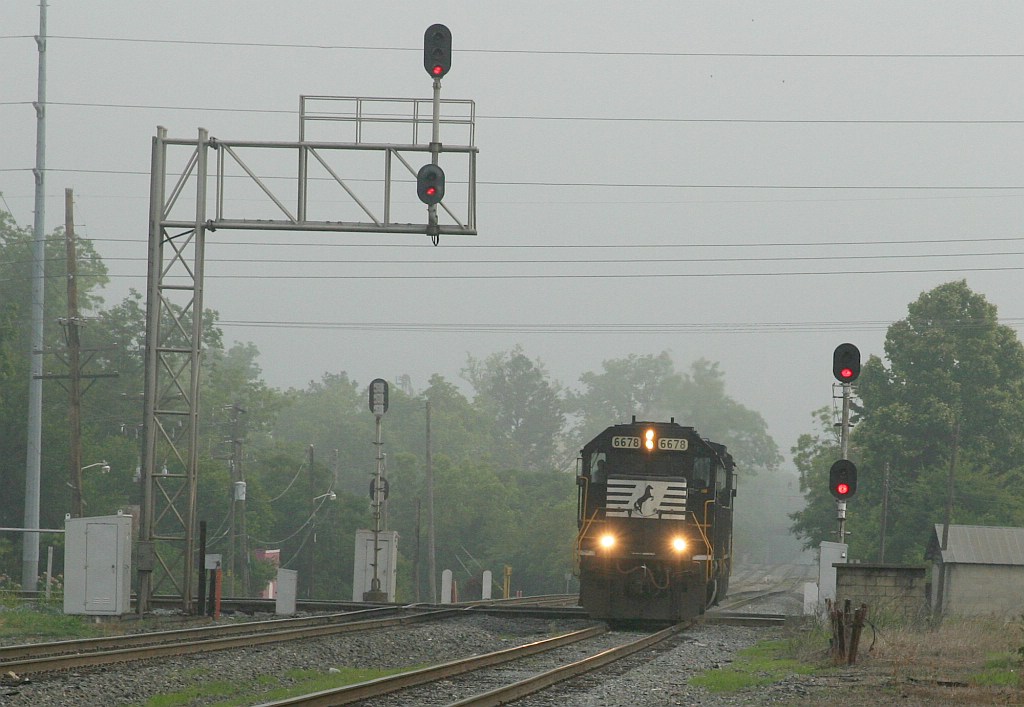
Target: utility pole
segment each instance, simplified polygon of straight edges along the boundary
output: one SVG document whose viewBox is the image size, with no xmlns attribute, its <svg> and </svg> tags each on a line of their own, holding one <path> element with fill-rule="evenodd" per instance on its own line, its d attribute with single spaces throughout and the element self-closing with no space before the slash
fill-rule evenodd
<svg viewBox="0 0 1024 707">
<path fill-rule="evenodd" d="M 40 526 L 40 498 L 42 411 L 42 355 L 44 343 L 45 241 L 45 141 L 47 10 L 47 0 L 40 0 L 40 29 L 36 39 L 38 54 L 37 100 L 34 105 L 37 117 L 36 158 L 33 172 L 35 184 L 34 199 L 33 250 L 31 308 L 30 367 L 24 515 L 24 528 L 37 531 Z M 37 588 L 39 556 L 39 532 L 26 532 L 23 537 L 22 568 L 22 590 L 33 591 Z"/>
<path fill-rule="evenodd" d="M 81 406 L 81 347 L 79 331 L 80 321 L 78 307 L 77 282 L 77 258 L 74 225 L 74 202 L 72 189 L 65 189 L 65 227 L 67 282 L 67 305 L 68 311 L 65 331 L 69 365 L 69 387 L 70 399 L 69 403 L 70 447 L 70 481 L 72 489 L 72 516 L 77 518 L 85 516 L 82 491 Z"/>
<path fill-rule="evenodd" d="M 429 575 L 428 584 L 431 602 L 436 603 L 438 599 L 437 595 L 436 580 L 435 535 L 434 510 L 434 500 L 433 493 L 434 489 L 432 459 L 431 414 L 431 403 L 427 400 L 426 405 L 426 471 L 425 475 L 427 507 L 427 537 L 428 571 Z"/>
<path fill-rule="evenodd" d="M 249 596 L 249 564 L 246 516 L 246 485 L 243 467 L 243 441 L 242 416 L 247 411 L 236 403 L 231 406 L 232 413 L 231 464 L 233 486 L 232 517 L 234 538 L 232 544 L 232 592 L 235 596 L 234 578 L 237 574 L 241 576 L 242 596 Z M 238 550 L 237 556 L 233 553 L 236 546 Z"/>
<path fill-rule="evenodd" d="M 307 587 L 306 598 L 312 601 L 314 590 L 316 527 L 316 521 L 315 517 L 317 508 L 316 501 L 316 492 L 314 472 L 314 464 L 315 452 L 314 445 L 310 444 L 308 448 L 308 464 L 309 468 L 308 481 L 308 492 L 310 500 L 310 528 L 307 555 L 308 559 L 307 570 Z"/>
<path fill-rule="evenodd" d="M 887 460 L 884 467 L 884 474 L 882 494 L 882 502 L 880 524 L 880 552 L 879 563 L 885 563 L 885 556 L 887 529 L 887 522 L 890 476 L 890 465 Z"/>
<path fill-rule="evenodd" d="M 954 424 L 951 455 L 948 473 L 947 488 L 947 498 L 941 543 L 941 552 L 948 549 L 949 530 L 952 517 L 955 482 L 955 475 L 958 462 L 960 427 L 960 422 L 958 418 Z M 939 567 L 939 579 L 936 594 L 936 601 L 933 609 L 934 619 L 941 619 L 943 614 L 946 577 L 946 563 L 943 557 Z"/>
</svg>

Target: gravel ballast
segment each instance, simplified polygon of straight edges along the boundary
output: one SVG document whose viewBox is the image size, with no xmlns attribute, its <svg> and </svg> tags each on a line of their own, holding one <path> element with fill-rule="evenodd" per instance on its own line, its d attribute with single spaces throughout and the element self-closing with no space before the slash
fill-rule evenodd
<svg viewBox="0 0 1024 707">
<path fill-rule="evenodd" d="M 7 706 L 96 705 L 144 704 L 149 697 L 184 692 L 201 685 L 209 690 L 214 683 L 224 684 L 227 692 L 194 699 L 187 704 L 209 705 L 231 696 L 253 694 L 252 705 L 261 702 L 259 691 L 295 683 L 288 675 L 292 671 L 321 671 L 343 667 L 394 668 L 424 665 L 506 648 L 584 626 L 586 622 L 510 619 L 473 615 L 450 621 L 300 641 L 187 657 L 139 662 L 94 669 L 32 677 L 30 683 L 0 688 L 0 704 Z M 707 624 L 690 629 L 667 647 L 638 655 L 622 664 L 576 680 L 570 687 L 556 687 L 516 703 L 524 706 L 617 705 L 635 707 L 645 705 L 765 704 L 766 694 L 715 697 L 688 685 L 688 680 L 699 672 L 729 664 L 738 650 L 775 636 L 778 630 Z M 770 688 L 780 698 L 796 695 L 783 684 Z"/>
</svg>

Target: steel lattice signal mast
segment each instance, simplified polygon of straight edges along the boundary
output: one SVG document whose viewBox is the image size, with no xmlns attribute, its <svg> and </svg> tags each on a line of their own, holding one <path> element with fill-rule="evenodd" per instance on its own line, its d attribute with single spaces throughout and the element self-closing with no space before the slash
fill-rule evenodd
<svg viewBox="0 0 1024 707">
<path fill-rule="evenodd" d="M 220 229 L 427 234 L 435 244 L 441 235 L 476 235 L 476 187 L 475 102 L 440 99 L 440 81 L 451 67 L 451 32 L 443 25 L 432 25 L 424 38 L 424 66 L 434 82 L 432 99 L 301 96 L 298 142 L 266 142 L 217 139 L 201 128 L 193 139 L 170 138 L 161 126 L 152 140 L 142 482 L 142 502 L 138 551 L 138 613 L 144 613 L 157 590 L 178 596 L 186 613 L 192 612 L 197 492 L 199 385 L 206 239 Z M 408 143 L 373 142 L 374 131 L 394 136 L 396 125 L 408 131 Z M 428 205 L 426 223 L 420 222 L 422 206 L 410 206 L 411 181 L 416 181 L 416 194 Z M 415 169 L 415 153 L 430 153 L 429 165 Z M 367 175 L 367 156 L 380 156 Z M 245 204 L 246 213 L 231 212 L 234 204 Z M 251 205 L 253 194 L 264 197 L 261 204 Z M 440 166 L 442 155 L 453 181 Z M 420 139 L 429 125 L 430 140 Z M 325 131 L 329 139 L 314 139 Z"/>
</svg>

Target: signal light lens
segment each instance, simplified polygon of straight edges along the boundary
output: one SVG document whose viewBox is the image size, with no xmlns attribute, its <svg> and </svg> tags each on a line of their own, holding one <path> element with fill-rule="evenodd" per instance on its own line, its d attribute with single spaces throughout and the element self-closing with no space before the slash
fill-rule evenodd
<svg viewBox="0 0 1024 707">
<path fill-rule="evenodd" d="M 849 485 L 845 483 L 839 483 L 836 487 L 837 494 L 841 496 L 845 496 L 849 494 Z"/>
<path fill-rule="evenodd" d="M 431 74 L 435 76 L 441 76 L 444 71 L 444 67 L 438 64 L 433 66 L 431 70 Z"/>
<path fill-rule="evenodd" d="M 853 378 L 853 373 L 852 369 L 848 368 L 843 368 L 840 372 L 840 377 L 846 380 Z"/>
</svg>

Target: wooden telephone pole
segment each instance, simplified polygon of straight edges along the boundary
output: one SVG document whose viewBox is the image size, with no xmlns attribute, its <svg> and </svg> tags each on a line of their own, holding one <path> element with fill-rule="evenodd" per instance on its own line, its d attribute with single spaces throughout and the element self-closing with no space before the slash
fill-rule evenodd
<svg viewBox="0 0 1024 707">
<path fill-rule="evenodd" d="M 65 327 L 65 333 L 68 352 L 69 378 L 70 470 L 70 481 L 72 489 L 72 517 L 81 517 L 85 514 L 82 493 L 81 407 L 81 369 L 80 365 L 81 349 L 79 330 L 80 323 L 78 307 L 77 284 L 77 253 L 74 226 L 74 210 L 73 189 L 65 189 L 65 231 L 67 274 L 67 304 L 68 312 Z"/>
</svg>

